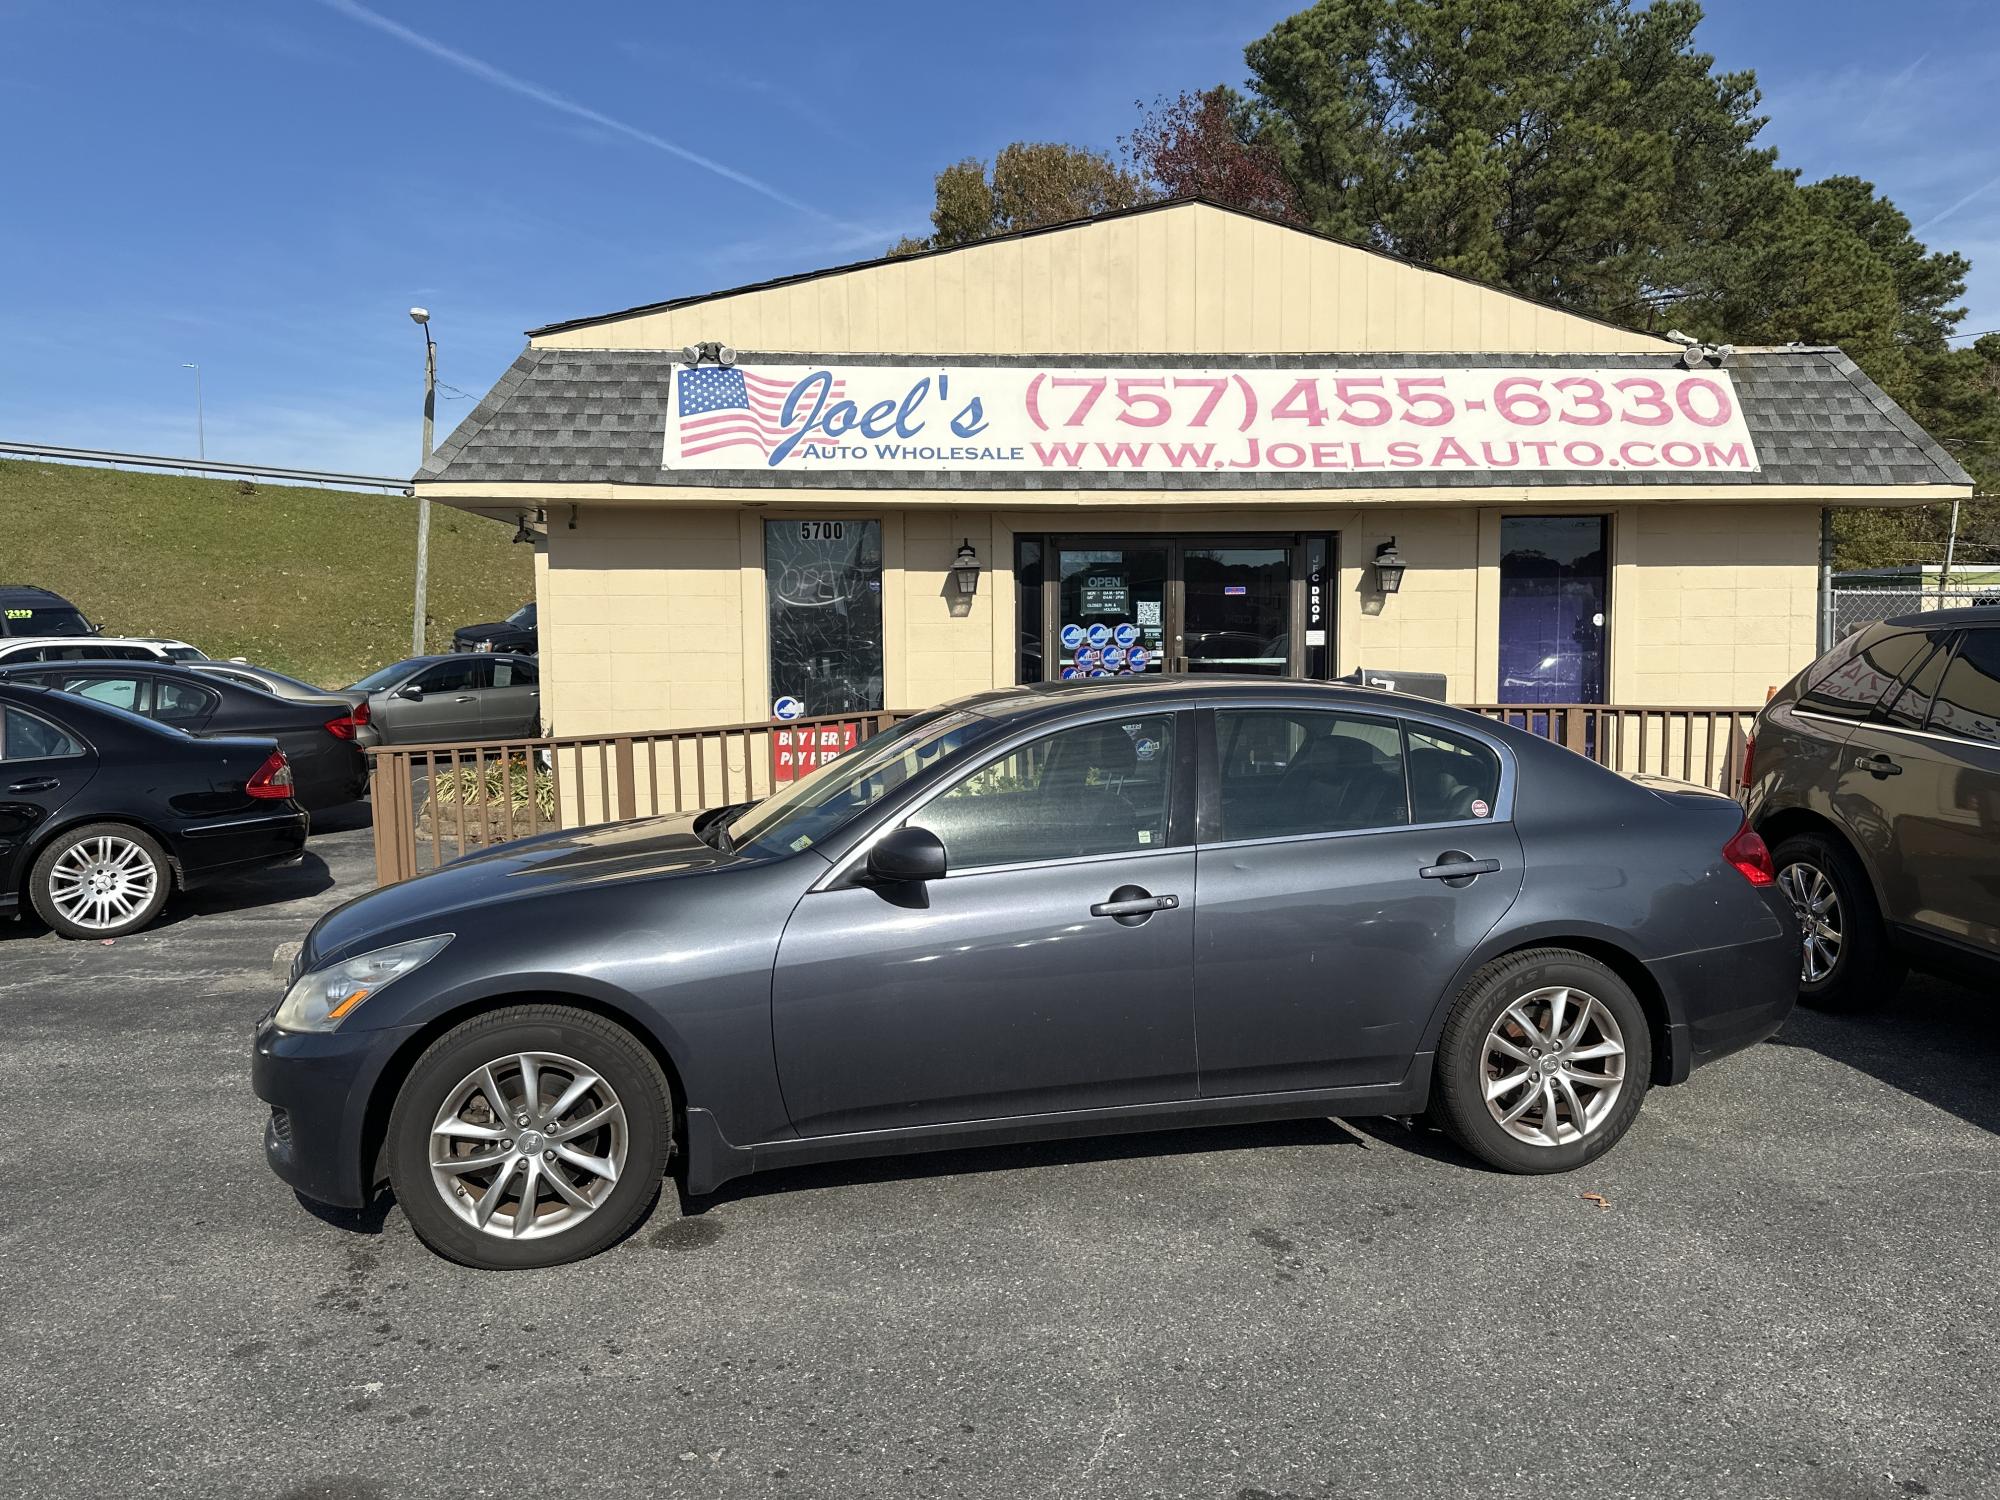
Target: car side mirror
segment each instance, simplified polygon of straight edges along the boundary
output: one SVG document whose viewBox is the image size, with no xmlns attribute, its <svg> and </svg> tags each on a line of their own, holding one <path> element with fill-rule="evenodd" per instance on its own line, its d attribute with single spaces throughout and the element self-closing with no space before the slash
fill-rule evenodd
<svg viewBox="0 0 2000 1500">
<path fill-rule="evenodd" d="M 888 883 L 921 882 L 944 877 L 947 866 L 946 850 L 940 839 L 928 829 L 911 826 L 892 830 L 876 842 L 868 855 L 867 872 L 871 879 Z"/>
<path fill-rule="evenodd" d="M 393 696 L 413 701 L 421 701 L 424 696 L 424 691 L 420 686 L 414 683 L 405 685 L 397 690 Z"/>
</svg>

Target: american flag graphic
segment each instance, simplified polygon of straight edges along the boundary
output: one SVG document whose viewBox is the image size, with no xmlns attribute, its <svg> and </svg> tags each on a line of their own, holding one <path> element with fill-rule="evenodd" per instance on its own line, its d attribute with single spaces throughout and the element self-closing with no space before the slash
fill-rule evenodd
<svg viewBox="0 0 2000 1500">
<path fill-rule="evenodd" d="M 800 430 L 820 403 L 816 398 L 802 399 L 790 424 L 780 420 L 784 404 L 796 382 L 792 379 L 776 379 L 751 373 L 737 367 L 702 366 L 678 371 L 679 413 L 679 456 L 684 459 L 736 446 L 752 447 L 768 458 L 777 445 Z M 844 398 L 844 381 L 834 379 L 825 398 L 830 403 Z"/>
</svg>

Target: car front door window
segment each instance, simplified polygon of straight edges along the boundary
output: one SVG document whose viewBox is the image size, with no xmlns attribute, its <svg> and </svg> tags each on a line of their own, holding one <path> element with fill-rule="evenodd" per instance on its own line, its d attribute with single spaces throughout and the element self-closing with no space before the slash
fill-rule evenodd
<svg viewBox="0 0 2000 1500">
<path fill-rule="evenodd" d="M 948 872 L 1066 858 L 1137 853 L 1166 846 L 1168 834 L 1175 726 L 1171 715 L 1152 715 L 1071 727 L 1017 748 L 984 765 L 928 803 L 907 821 L 935 833 L 945 846 Z"/>
</svg>

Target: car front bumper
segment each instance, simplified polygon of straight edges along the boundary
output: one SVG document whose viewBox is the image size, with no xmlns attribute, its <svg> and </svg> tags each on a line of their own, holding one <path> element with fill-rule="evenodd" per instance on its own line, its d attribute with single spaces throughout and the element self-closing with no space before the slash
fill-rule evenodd
<svg viewBox="0 0 2000 1500">
<path fill-rule="evenodd" d="M 268 1015 L 256 1029 L 252 1065 L 252 1091 L 272 1109 L 263 1134 L 267 1163 L 280 1179 L 308 1198 L 342 1207 L 361 1208 L 370 1200 L 377 1182 L 376 1158 L 387 1111 L 370 1112 L 374 1090 L 385 1069 L 420 1027 L 305 1033 L 284 1031 Z"/>
</svg>

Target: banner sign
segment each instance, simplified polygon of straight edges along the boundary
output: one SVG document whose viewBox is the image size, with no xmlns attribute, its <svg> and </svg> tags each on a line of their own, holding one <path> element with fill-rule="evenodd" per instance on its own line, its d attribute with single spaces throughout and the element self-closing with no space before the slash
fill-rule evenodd
<svg viewBox="0 0 2000 1500">
<path fill-rule="evenodd" d="M 996 366 L 834 366 L 676 367 L 662 463 L 667 469 L 771 471 L 1358 473 L 1571 472 L 1755 472 L 1760 467 L 1727 370 L 1674 368 L 1162 369 Z"/>
<path fill-rule="evenodd" d="M 772 779 L 775 784 L 795 781 L 858 743 L 858 721 L 835 724 L 790 728 L 775 728 L 771 731 Z"/>
</svg>

